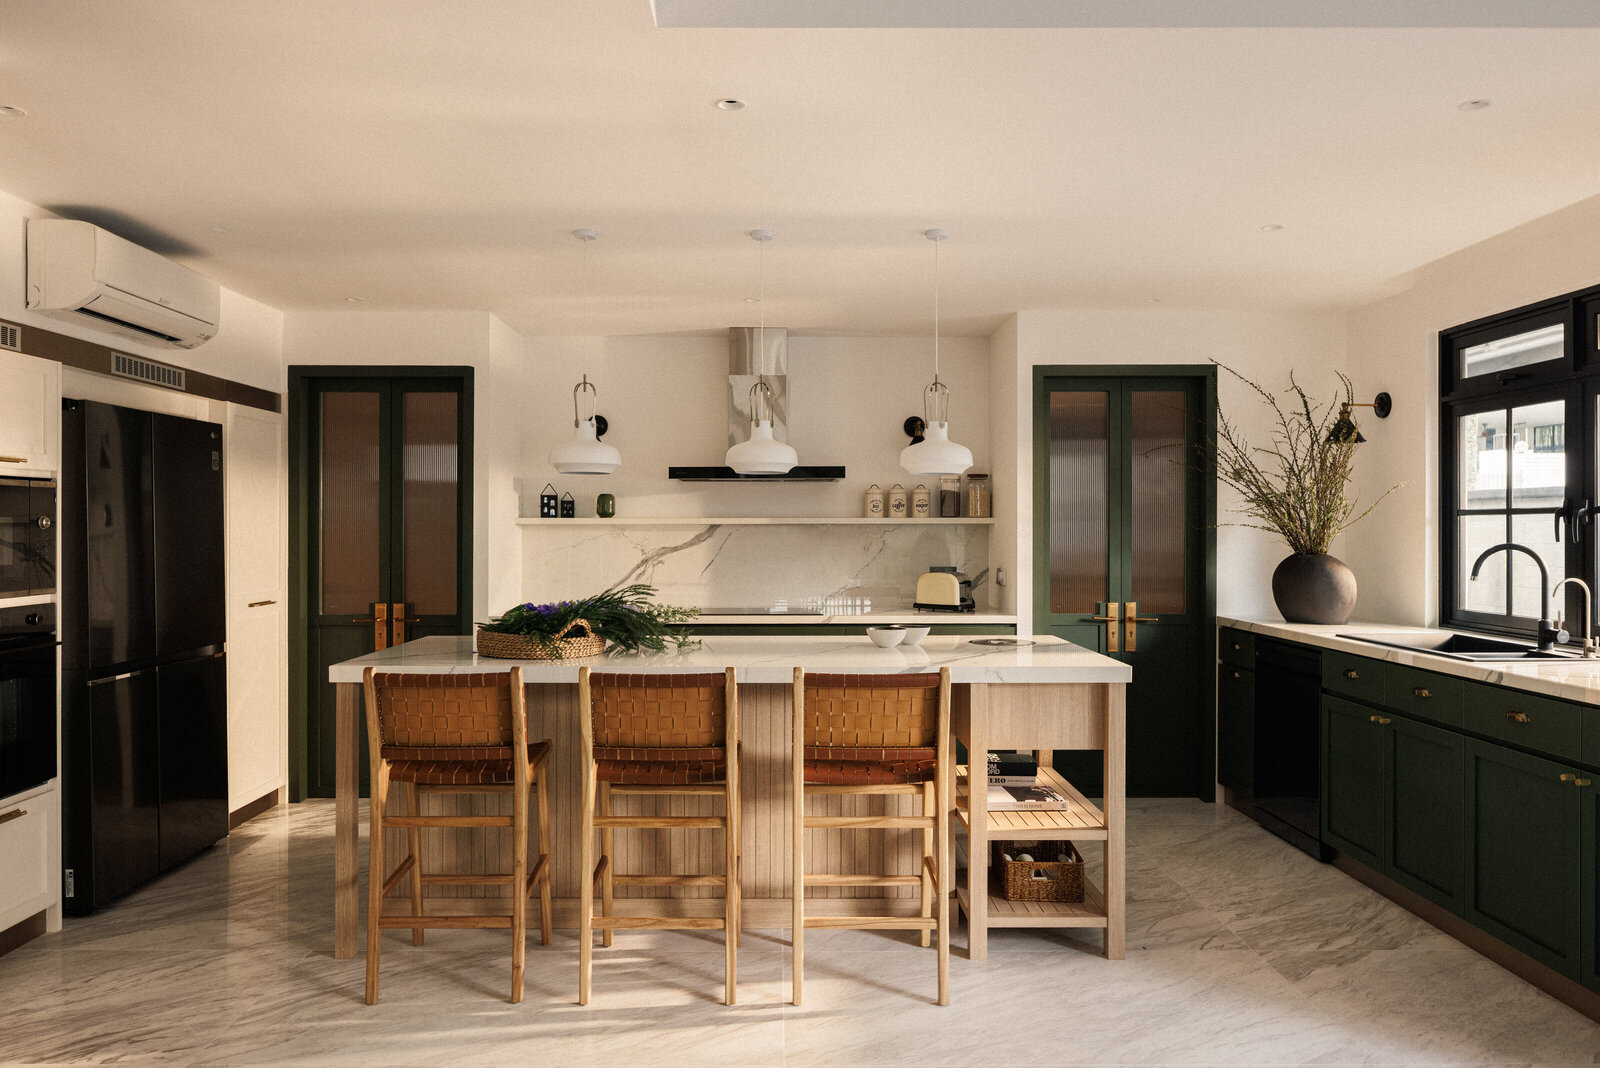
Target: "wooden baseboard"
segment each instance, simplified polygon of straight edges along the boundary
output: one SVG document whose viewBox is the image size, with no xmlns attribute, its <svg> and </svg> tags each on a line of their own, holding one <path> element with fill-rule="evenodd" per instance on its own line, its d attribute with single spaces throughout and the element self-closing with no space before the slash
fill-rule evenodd
<svg viewBox="0 0 1600 1068">
<path fill-rule="evenodd" d="M 282 789 L 275 789 L 230 813 L 229 826 L 230 831 L 261 814 L 276 807 L 281 803 Z"/>
<path fill-rule="evenodd" d="M 46 932 L 46 919 L 44 910 L 0 932 L 0 956 L 7 954 Z"/>
<path fill-rule="evenodd" d="M 1600 1021 L 1600 995 L 1577 982 L 1516 950 L 1449 911 L 1378 872 L 1343 854 L 1335 854 L 1331 863 L 1340 870 L 1387 897 L 1431 924 L 1524 980 L 1593 1020 Z"/>
</svg>

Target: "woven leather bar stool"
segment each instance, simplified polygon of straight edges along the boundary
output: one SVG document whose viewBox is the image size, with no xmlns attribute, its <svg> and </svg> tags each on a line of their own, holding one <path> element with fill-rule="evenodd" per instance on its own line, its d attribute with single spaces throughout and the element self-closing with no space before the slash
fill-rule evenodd
<svg viewBox="0 0 1600 1068">
<path fill-rule="evenodd" d="M 602 929 L 604 945 L 611 946 L 614 929 L 722 929 L 725 943 L 725 1003 L 734 1005 L 740 908 L 738 709 L 734 672 L 677 675 L 593 673 L 585 666 L 579 673 L 582 778 L 581 870 L 590 883 L 580 889 L 580 955 L 579 1004 L 590 1002 L 594 927 Z M 615 870 L 614 831 L 640 828 L 721 829 L 725 837 L 725 871 L 721 874 L 700 875 L 623 873 Z M 653 915 L 615 915 L 614 886 L 723 886 L 725 912 L 720 918 Z M 611 800 L 618 794 L 683 795 L 722 795 L 723 815 L 612 815 Z M 602 895 L 602 914 L 593 913 L 596 888 Z"/>
<path fill-rule="evenodd" d="M 951 688 L 949 667 L 935 674 L 847 675 L 808 675 L 798 667 L 794 673 L 793 715 L 792 1003 L 802 1004 L 805 928 L 910 929 L 921 931 L 921 946 L 929 946 L 931 932 L 937 936 L 937 1003 L 949 1004 L 949 894 L 952 875 L 949 817 L 952 771 L 950 742 Z M 808 828 L 865 829 L 921 829 L 922 846 L 917 874 L 806 873 L 805 832 Z M 920 887 L 920 915 L 806 915 L 806 886 Z M 916 795 L 922 798 L 920 815 L 806 816 L 806 799 L 821 795 Z"/>
<path fill-rule="evenodd" d="M 536 885 L 540 891 L 541 944 L 551 943 L 552 911 L 549 846 L 551 831 L 545 767 L 551 752 L 550 740 L 528 743 L 522 668 L 514 666 L 509 673 L 441 674 L 376 673 L 370 666 L 364 674 L 371 772 L 369 892 L 367 926 L 366 1003 L 377 1003 L 382 928 L 412 928 L 414 945 L 422 946 L 425 928 L 509 928 L 512 935 L 512 1003 L 523 1000 L 527 900 Z M 461 828 L 504 827 L 511 829 L 512 869 L 510 873 L 434 874 L 421 871 L 420 829 L 433 827 Z M 424 886 L 503 884 L 510 886 L 508 915 L 432 915 L 423 913 Z M 507 815 L 421 815 L 423 794 L 509 793 L 512 811 Z M 406 827 L 409 852 L 386 877 L 384 828 Z M 411 915 L 383 915 L 383 899 L 404 879 L 409 879 Z M 539 853 L 530 873 L 528 851 L 529 789 L 535 790 Z M 404 814 L 392 816 L 385 811 L 392 784 L 406 783 Z"/>
</svg>

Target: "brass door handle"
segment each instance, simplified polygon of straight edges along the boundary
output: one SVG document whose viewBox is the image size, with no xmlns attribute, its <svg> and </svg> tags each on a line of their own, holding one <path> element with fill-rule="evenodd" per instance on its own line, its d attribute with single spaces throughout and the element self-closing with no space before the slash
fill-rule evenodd
<svg viewBox="0 0 1600 1068">
<path fill-rule="evenodd" d="M 1354 669 L 1345 669 L 1342 673 L 1345 678 L 1353 680 L 1358 679 L 1360 676 L 1358 671 Z"/>
<path fill-rule="evenodd" d="M 1531 722 L 1530 717 L 1525 713 L 1518 711 L 1509 711 L 1505 713 L 1505 717 L 1508 721 L 1525 724 Z"/>
<path fill-rule="evenodd" d="M 1375 715 L 1369 716 L 1369 721 L 1375 724 L 1383 725 L 1391 723 L 1391 718 Z"/>
<path fill-rule="evenodd" d="M 1141 622 L 1154 622 L 1158 621 L 1157 617 L 1142 617 L 1137 614 L 1137 602 L 1131 601 L 1125 603 L 1123 607 L 1124 617 L 1124 651 L 1133 652 L 1137 650 L 1137 624 Z"/>
<path fill-rule="evenodd" d="M 1122 608 L 1120 602 L 1105 602 L 1105 615 L 1090 616 L 1093 621 L 1107 622 L 1106 651 L 1112 653 L 1120 651 L 1120 627 Z"/>
<path fill-rule="evenodd" d="M 1433 696 L 1428 689 L 1421 687 L 1415 687 L 1413 690 L 1413 696 L 1420 698 L 1430 698 Z"/>
<path fill-rule="evenodd" d="M 277 602 L 271 598 L 267 600 L 261 600 L 247 603 L 248 608 L 260 607 L 273 605 Z"/>
</svg>

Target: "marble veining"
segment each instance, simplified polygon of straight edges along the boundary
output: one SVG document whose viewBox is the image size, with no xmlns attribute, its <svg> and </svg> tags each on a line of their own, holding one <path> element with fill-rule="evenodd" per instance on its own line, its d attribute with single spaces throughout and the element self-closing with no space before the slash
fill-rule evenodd
<svg viewBox="0 0 1600 1068">
<path fill-rule="evenodd" d="M 1127 960 L 1104 961 L 1095 932 L 995 929 L 987 961 L 966 960 L 959 928 L 951 961 L 952 1005 L 934 1005 L 934 957 L 905 932 L 814 931 L 808 934 L 805 1006 L 788 1005 L 788 945 L 785 931 L 747 930 L 740 951 L 739 1004 L 719 1004 L 722 952 L 715 932 L 622 932 L 611 949 L 597 949 L 595 1001 L 576 1006 L 577 948 L 571 930 L 558 930 L 552 947 L 529 944 L 525 1003 L 505 1001 L 509 954 L 501 931 L 429 931 L 426 946 L 413 948 L 405 931 L 388 932 L 381 1004 L 363 1005 L 363 961 L 333 959 L 326 901 L 332 881 L 332 801 L 312 801 L 273 810 L 235 830 L 226 841 L 114 905 L 0 958 L 0 1062 L 11 1064 L 150 1062 L 174 1065 L 894 1065 L 1508 1065 L 1600 1063 L 1600 1027 L 1331 868 L 1317 863 L 1226 807 L 1187 800 L 1130 800 Z"/>
</svg>

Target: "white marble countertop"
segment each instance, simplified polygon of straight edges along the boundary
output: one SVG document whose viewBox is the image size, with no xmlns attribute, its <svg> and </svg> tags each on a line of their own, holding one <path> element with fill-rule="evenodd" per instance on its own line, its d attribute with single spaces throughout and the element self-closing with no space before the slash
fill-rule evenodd
<svg viewBox="0 0 1600 1068">
<path fill-rule="evenodd" d="M 688 625 L 810 625 L 833 624 L 858 625 L 901 624 L 924 625 L 962 625 L 971 624 L 994 625 L 1017 625 L 1017 615 L 977 611 L 969 613 L 922 610 L 908 605 L 886 604 L 863 609 L 820 609 L 820 614 L 801 614 L 795 611 L 726 615 L 704 612 Z"/>
<path fill-rule="evenodd" d="M 506 670 L 521 664 L 527 683 L 575 683 L 580 665 L 608 671 L 687 673 L 735 668 L 739 683 L 790 684 L 795 665 L 817 672 L 908 673 L 935 671 L 948 664 L 954 683 L 1125 683 L 1131 680 L 1130 666 L 1052 636 L 1033 636 L 1033 646 L 1009 647 L 978 646 L 965 636 L 929 636 L 919 646 L 879 648 L 866 637 L 740 636 L 707 636 L 694 646 L 655 653 L 609 655 L 579 660 L 508 660 L 475 655 L 472 636 L 427 637 L 330 666 L 329 679 L 335 683 L 359 682 L 368 664 L 386 672 L 445 673 Z"/>
<path fill-rule="evenodd" d="M 1442 629 L 1367 622 L 1335 626 L 1238 619 L 1218 617 L 1218 625 L 1424 669 L 1441 673 L 1600 706 L 1600 659 L 1535 660 L 1502 662 L 1466 661 L 1348 638 L 1340 635 L 1379 632 L 1446 635 L 1454 632 Z"/>
</svg>

